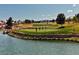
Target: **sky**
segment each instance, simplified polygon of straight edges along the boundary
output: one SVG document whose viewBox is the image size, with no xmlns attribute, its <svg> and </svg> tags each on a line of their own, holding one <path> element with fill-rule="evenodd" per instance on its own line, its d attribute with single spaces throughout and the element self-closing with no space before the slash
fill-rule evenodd
<svg viewBox="0 0 79 59">
<path fill-rule="evenodd" d="M 27 19 L 34 20 L 43 20 L 47 19 L 51 20 L 56 18 L 57 16 L 57 14 L 62 13 L 64 13 L 66 17 L 69 17 L 74 15 L 78 13 L 79 13 L 79 5 L 73 4 L 0 4 L 0 20 L 5 20 L 9 18 L 10 17 L 12 17 L 14 21 L 15 20 L 23 20 Z"/>
</svg>

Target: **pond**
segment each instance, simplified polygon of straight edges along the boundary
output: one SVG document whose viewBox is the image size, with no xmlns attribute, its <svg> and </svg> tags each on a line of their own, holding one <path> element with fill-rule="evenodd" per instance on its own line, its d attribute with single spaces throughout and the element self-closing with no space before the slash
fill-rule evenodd
<svg viewBox="0 0 79 59">
<path fill-rule="evenodd" d="M 77 54 L 78 56 L 79 52 L 79 43 L 72 42 L 62 41 L 54 41 L 56 40 L 50 41 L 41 41 L 37 40 L 39 41 L 31 40 L 25 40 L 19 39 L 12 37 L 11 37 L 6 34 L 5 35 L 1 33 L 3 32 L 0 32 L 0 54 L 3 55 L 71 55 L 75 54 L 76 55 Z"/>
</svg>

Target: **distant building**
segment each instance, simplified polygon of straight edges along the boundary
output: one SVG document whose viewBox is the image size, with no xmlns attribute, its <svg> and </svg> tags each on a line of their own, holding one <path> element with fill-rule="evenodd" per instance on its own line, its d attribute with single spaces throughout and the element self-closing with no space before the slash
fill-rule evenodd
<svg viewBox="0 0 79 59">
<path fill-rule="evenodd" d="M 0 22 L 0 29 L 4 27 L 5 27 L 5 22 L 1 21 Z"/>
</svg>

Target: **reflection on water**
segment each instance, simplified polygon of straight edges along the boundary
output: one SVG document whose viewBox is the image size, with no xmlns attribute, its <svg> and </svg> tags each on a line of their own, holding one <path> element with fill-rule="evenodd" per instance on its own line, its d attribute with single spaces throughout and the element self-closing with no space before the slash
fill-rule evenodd
<svg viewBox="0 0 79 59">
<path fill-rule="evenodd" d="M 34 55 L 43 54 L 41 55 L 45 54 L 44 55 L 48 54 L 52 54 L 57 55 L 55 54 L 59 55 L 60 53 L 60 55 L 69 54 L 79 54 L 79 43 L 70 42 L 60 41 L 42 41 L 28 40 L 23 40 L 11 37 L 7 35 L 2 35 L 4 34 L 0 33 L 0 54 L 8 54 L 6 55 L 11 54 L 11 55 L 16 54 L 14 55 L 18 54 L 22 55 L 23 54 L 30 55 L 28 54 Z"/>
</svg>

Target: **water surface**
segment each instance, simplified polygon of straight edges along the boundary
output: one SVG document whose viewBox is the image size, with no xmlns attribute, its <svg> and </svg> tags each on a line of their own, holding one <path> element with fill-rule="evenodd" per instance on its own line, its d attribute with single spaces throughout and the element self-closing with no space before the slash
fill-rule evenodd
<svg viewBox="0 0 79 59">
<path fill-rule="evenodd" d="M 70 55 L 68 54 L 73 55 L 71 54 L 75 55 L 73 54 L 79 54 L 79 43 L 72 42 L 60 41 L 42 41 L 28 40 L 16 39 L 18 38 L 11 37 L 7 35 L 3 35 L 1 31 L 0 33 L 0 54 L 3 55 L 3 54 L 6 55 L 11 55 L 9 54 L 14 55 L 68 55 L 66 54 Z"/>
</svg>

